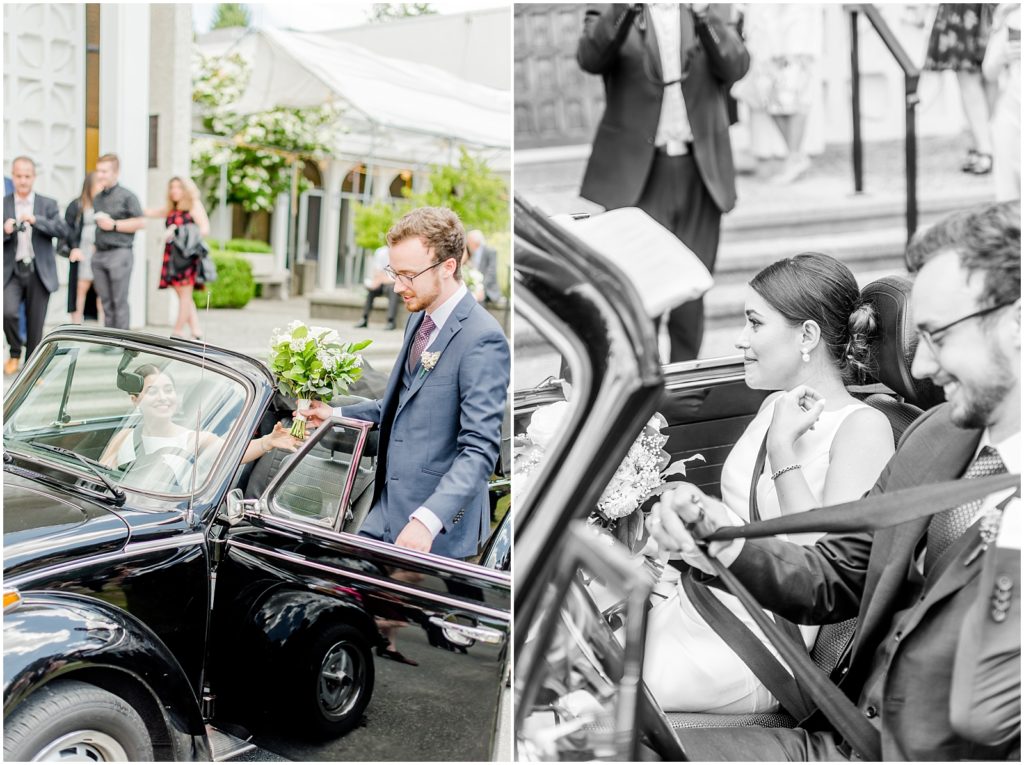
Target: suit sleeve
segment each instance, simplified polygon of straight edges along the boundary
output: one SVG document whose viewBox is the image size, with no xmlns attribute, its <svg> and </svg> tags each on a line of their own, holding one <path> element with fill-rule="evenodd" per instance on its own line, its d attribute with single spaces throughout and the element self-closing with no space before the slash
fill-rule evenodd
<svg viewBox="0 0 1024 765">
<path fill-rule="evenodd" d="M 583 31 L 578 43 L 577 60 L 583 70 L 593 74 L 602 74 L 612 67 L 616 60 L 621 46 L 638 11 L 633 4 L 613 4 L 609 5 L 589 5 L 585 13 Z"/>
<path fill-rule="evenodd" d="M 704 47 L 708 58 L 711 71 L 724 85 L 729 86 L 743 77 L 749 69 L 750 57 L 734 25 L 720 15 L 716 7 L 712 6 L 710 11 L 705 16 L 697 16 L 695 26 L 698 36 Z"/>
<path fill-rule="evenodd" d="M 963 621 L 954 661 L 951 694 L 950 720 L 953 730 L 965 739 L 988 745 L 999 745 L 1021 735 L 1021 669 L 1020 548 L 994 547 L 985 553 L 982 572 L 978 578 L 978 594 Z"/>
<path fill-rule="evenodd" d="M 48 199 L 43 200 L 42 208 L 40 214 L 36 215 L 36 220 L 33 228 L 46 237 L 57 238 L 64 238 L 67 231 L 64 221 L 61 219 L 58 206 L 55 200 Z"/>
<path fill-rule="evenodd" d="M 501 431 L 510 373 L 510 353 L 507 339 L 496 329 L 482 336 L 480 340 L 461 360 L 458 378 L 460 401 L 460 419 L 454 460 L 430 497 L 422 503 L 442 521 L 447 529 L 459 510 L 468 506 L 480 493 L 495 468 L 500 448 Z"/>
<path fill-rule="evenodd" d="M 339 408 L 341 416 L 349 418 L 362 420 L 371 422 L 379 426 L 381 421 L 382 401 L 378 400 L 370 400 Z"/>
</svg>

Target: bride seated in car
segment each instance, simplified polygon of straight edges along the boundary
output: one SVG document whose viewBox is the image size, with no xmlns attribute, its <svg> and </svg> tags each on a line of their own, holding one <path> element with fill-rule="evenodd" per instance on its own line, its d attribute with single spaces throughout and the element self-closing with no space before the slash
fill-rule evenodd
<svg viewBox="0 0 1024 765">
<path fill-rule="evenodd" d="M 113 435 L 99 461 L 110 468 L 123 468 L 136 474 L 152 470 L 162 473 L 162 478 L 153 482 L 161 485 L 147 487 L 153 489 L 184 488 L 189 486 L 194 458 L 207 465 L 211 465 L 223 446 L 223 440 L 213 432 L 199 431 L 177 424 L 174 420 L 179 410 L 179 399 L 174 380 L 169 371 L 152 364 L 143 364 L 131 372 L 119 372 L 118 387 L 125 390 L 141 419 L 139 424 L 122 428 Z M 250 442 L 241 461 L 247 464 L 275 448 L 295 451 L 299 442 L 278 422 L 271 433 Z M 205 475 L 205 469 L 199 479 Z"/>
<path fill-rule="evenodd" d="M 816 507 L 856 500 L 871 488 L 894 451 L 893 434 L 886 416 L 850 395 L 845 386 L 854 371 L 868 366 L 869 339 L 876 329 L 872 306 L 861 301 L 858 285 L 847 267 L 832 257 L 816 253 L 805 253 L 770 264 L 750 281 L 745 300 L 746 323 L 735 345 L 743 353 L 745 382 L 751 389 L 772 391 L 726 458 L 721 475 L 722 499 L 741 523 L 807 511 Z M 643 679 L 665 711 L 748 714 L 776 710 L 778 702 L 728 644 L 708 625 L 689 598 L 672 567 L 658 585 L 649 616 Z M 730 594 L 710 591 L 775 653 L 740 602 Z M 812 647 L 819 627 L 799 627 L 805 644 Z M 797 542 L 812 544 L 816 535 L 805 535 Z"/>
</svg>

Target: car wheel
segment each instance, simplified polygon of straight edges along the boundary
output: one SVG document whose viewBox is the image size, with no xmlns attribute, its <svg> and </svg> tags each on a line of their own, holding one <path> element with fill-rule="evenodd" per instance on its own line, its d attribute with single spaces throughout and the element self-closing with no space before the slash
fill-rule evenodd
<svg viewBox="0 0 1024 765">
<path fill-rule="evenodd" d="M 148 730 L 138 713 L 121 697 L 87 683 L 73 680 L 57 680 L 45 686 L 25 700 L 4 722 L 4 761 L 153 761 L 153 749 Z"/>
<path fill-rule="evenodd" d="M 357 630 L 347 625 L 337 625 L 328 629 L 316 639 L 300 674 L 299 704 L 300 720 L 318 734 L 334 737 L 342 735 L 357 725 L 371 698 L 374 684 L 374 664 L 367 642 Z"/>
</svg>

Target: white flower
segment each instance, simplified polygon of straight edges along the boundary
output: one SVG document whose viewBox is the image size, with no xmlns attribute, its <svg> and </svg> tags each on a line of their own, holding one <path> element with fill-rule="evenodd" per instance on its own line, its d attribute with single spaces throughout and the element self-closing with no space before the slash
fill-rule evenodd
<svg viewBox="0 0 1024 765">
<path fill-rule="evenodd" d="M 569 402 L 561 401 L 538 408 L 533 414 L 526 431 L 527 437 L 538 447 L 542 450 L 546 450 L 556 433 L 561 429 L 562 423 L 570 409 Z"/>
<path fill-rule="evenodd" d="M 441 353 L 439 352 L 430 352 L 424 351 L 421 355 L 421 359 L 420 359 L 423 370 L 428 372 L 433 369 L 440 357 Z"/>
</svg>

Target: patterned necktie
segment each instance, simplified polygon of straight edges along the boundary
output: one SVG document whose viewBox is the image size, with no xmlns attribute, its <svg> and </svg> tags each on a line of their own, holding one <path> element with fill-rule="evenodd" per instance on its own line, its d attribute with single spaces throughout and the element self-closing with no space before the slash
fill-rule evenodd
<svg viewBox="0 0 1024 765">
<path fill-rule="evenodd" d="M 423 321 L 418 329 L 411 347 L 409 358 L 407 364 L 410 373 L 414 371 L 422 353 L 426 348 L 430 334 L 434 330 L 435 326 L 434 322 L 429 315 L 424 315 Z"/>
<path fill-rule="evenodd" d="M 945 550 L 965 531 L 971 526 L 984 499 L 979 499 L 934 515 L 929 525 L 926 546 L 924 569 L 926 575 Z M 990 446 L 984 446 L 963 475 L 964 480 L 1008 472 L 997 451 Z"/>
</svg>

